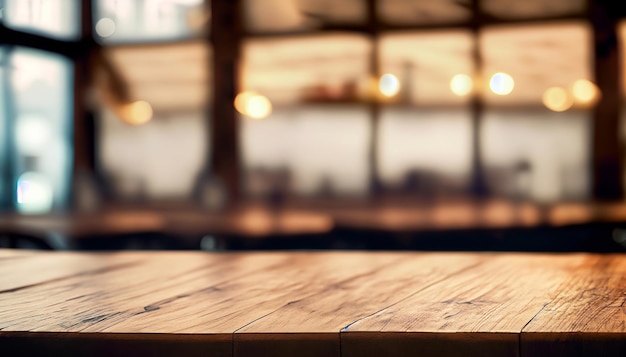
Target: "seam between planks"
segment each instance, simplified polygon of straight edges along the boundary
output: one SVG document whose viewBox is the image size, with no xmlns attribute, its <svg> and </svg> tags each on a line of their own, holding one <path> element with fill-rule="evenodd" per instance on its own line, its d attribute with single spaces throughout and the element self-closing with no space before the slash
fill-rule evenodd
<svg viewBox="0 0 626 357">
<path fill-rule="evenodd" d="M 520 330 L 518 337 L 518 349 L 519 357 L 523 357 L 522 352 L 522 335 L 524 331 L 525 328 L 543 311 L 550 302 L 547 302 L 543 304 L 543 305 L 524 325 Z"/>
<path fill-rule="evenodd" d="M 478 262 L 464 267 L 447 275 L 424 286 L 406 296 L 395 302 L 376 311 L 358 319 L 354 322 L 350 323 L 340 330 L 340 334 L 346 332 L 351 327 L 355 324 L 368 318 L 373 316 L 398 304 L 421 292 L 422 291 L 442 282 L 456 275 L 469 269 L 473 269 L 485 263 L 484 259 Z"/>
</svg>

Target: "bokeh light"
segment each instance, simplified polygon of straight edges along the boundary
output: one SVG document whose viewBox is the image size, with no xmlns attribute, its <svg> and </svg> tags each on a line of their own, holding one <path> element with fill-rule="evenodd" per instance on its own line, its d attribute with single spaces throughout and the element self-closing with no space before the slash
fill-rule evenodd
<svg viewBox="0 0 626 357">
<path fill-rule="evenodd" d="M 25 172 L 17 179 L 17 187 L 16 198 L 18 211 L 22 213 L 31 213 L 29 214 L 45 213 L 51 210 L 53 205 L 53 191 L 51 182 L 47 177 L 40 173 L 36 172 Z"/>
<path fill-rule="evenodd" d="M 236 96 L 234 103 L 235 109 L 240 113 L 253 119 L 263 119 L 270 115 L 272 111 L 272 105 L 268 98 L 256 92 L 250 91 L 244 91 Z"/>
<path fill-rule="evenodd" d="M 104 38 L 112 36 L 115 33 L 116 29 L 116 25 L 114 21 L 112 19 L 108 18 L 103 18 L 99 20 L 98 20 L 95 26 L 95 30 L 98 35 L 99 36 Z"/>
<path fill-rule="evenodd" d="M 584 79 L 579 79 L 574 82 L 572 86 L 572 93 L 574 101 L 578 104 L 584 106 L 591 106 L 595 104 L 598 100 L 600 96 L 600 91 L 596 85 L 592 82 L 588 80 Z"/>
<path fill-rule="evenodd" d="M 545 91 L 542 97 L 543 104 L 549 109 L 556 112 L 562 112 L 567 110 L 572 107 L 573 102 L 572 98 L 567 91 L 567 90 L 561 87 L 551 87 Z"/>
<path fill-rule="evenodd" d="M 473 88 L 473 82 L 470 76 L 463 74 L 457 74 L 451 79 L 450 84 L 450 88 L 453 93 L 458 96 L 466 96 L 472 92 Z"/>
<path fill-rule="evenodd" d="M 249 99 L 246 105 L 246 110 L 248 116 L 254 119 L 261 119 L 266 118 L 270 114 L 272 110 L 272 106 L 270 102 L 267 97 L 260 95 L 255 95 Z"/>
<path fill-rule="evenodd" d="M 392 97 L 398 94 L 400 90 L 400 82 L 396 76 L 388 73 L 381 76 L 378 84 L 379 90 L 381 94 L 387 97 Z"/>
<path fill-rule="evenodd" d="M 247 104 L 250 99 L 256 95 L 258 95 L 259 94 L 253 91 L 245 91 L 240 93 L 235 97 L 234 104 L 235 108 L 239 113 L 243 115 L 247 115 Z"/>
<path fill-rule="evenodd" d="M 510 94 L 513 90 L 515 84 L 513 79 L 508 73 L 498 72 L 493 75 L 490 80 L 490 87 L 493 92 L 498 95 L 506 95 Z"/>
<path fill-rule="evenodd" d="M 144 101 L 137 101 L 127 104 L 122 107 L 121 115 L 123 120 L 128 124 L 136 126 L 144 124 L 148 122 L 152 119 L 153 113 L 152 106 L 148 102 Z"/>
</svg>

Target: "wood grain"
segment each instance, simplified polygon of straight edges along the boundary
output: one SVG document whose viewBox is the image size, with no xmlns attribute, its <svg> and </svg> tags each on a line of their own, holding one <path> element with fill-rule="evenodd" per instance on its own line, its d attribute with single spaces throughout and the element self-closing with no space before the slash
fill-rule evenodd
<svg viewBox="0 0 626 357">
<path fill-rule="evenodd" d="M 159 252 L 80 253 L 70 252 L 40 252 L 0 250 L 0 348 L 12 355 L 56 354 L 73 356 L 136 355 L 168 356 L 172 355 L 249 356 L 404 356 L 541 356 L 626 355 L 626 259 L 621 255 L 565 254 L 371 252 L 275 252 L 253 253 Z"/>
<path fill-rule="evenodd" d="M 155 253 L 146 261 L 123 270 L 100 272 L 91 276 L 82 275 L 20 290 L 0 293 L 0 334 L 5 335 L 17 332 L 64 333 L 68 340 L 91 333 L 122 334 L 156 334 L 201 335 L 204 344 L 221 351 L 226 343 L 232 351 L 232 334 L 238 329 L 290 302 L 348 279 L 353 275 L 370 273 L 385 265 L 393 264 L 398 256 L 394 254 L 376 255 L 376 259 L 368 259 L 373 255 L 362 253 L 274 253 L 252 254 Z M 122 258 L 127 254 L 118 254 L 117 258 Z"/>
<path fill-rule="evenodd" d="M 235 333 L 235 356 L 291 356 L 295 350 L 301 356 L 328 356 L 330 351 L 339 352 L 340 338 L 339 333 L 347 324 L 391 305 L 403 298 L 482 261 L 485 257 L 475 254 L 398 254 L 394 264 L 381 267 L 366 274 L 356 275 L 301 299 L 292 301 Z"/>
<path fill-rule="evenodd" d="M 127 254 L 118 256 L 114 254 L 81 254 L 58 252 L 51 253 L 33 252 L 25 254 L 17 250 L 15 254 L 3 254 L 0 260 L 0 292 L 9 291 L 75 276 L 79 277 L 90 274 L 94 274 L 112 270 L 122 269 L 137 263 L 142 255 Z"/>
<path fill-rule="evenodd" d="M 544 305 L 550 301 L 548 289 L 566 279 L 571 269 L 581 263 L 584 257 L 580 255 L 563 256 L 549 255 L 499 254 L 492 258 L 416 293 L 391 306 L 345 328 L 341 335 L 343 356 L 377 356 L 384 352 L 385 356 L 404 356 L 418 353 L 423 356 L 481 356 L 487 354 L 491 356 L 517 356 L 519 352 L 519 335 L 523 328 Z"/>
<path fill-rule="evenodd" d="M 529 355 L 572 356 L 626 356 L 626 260 L 624 255 L 607 255 L 605 256 L 591 256 L 569 276 L 567 280 L 554 289 L 552 301 L 546 305 L 524 329 L 521 337 L 522 351 Z"/>
</svg>

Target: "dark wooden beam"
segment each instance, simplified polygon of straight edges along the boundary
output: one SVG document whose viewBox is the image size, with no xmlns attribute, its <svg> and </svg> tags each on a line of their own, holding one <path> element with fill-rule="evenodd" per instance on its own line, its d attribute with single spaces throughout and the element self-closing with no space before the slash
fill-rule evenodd
<svg viewBox="0 0 626 357">
<path fill-rule="evenodd" d="M 370 135 L 368 151 L 368 162 L 370 186 L 370 193 L 373 198 L 377 197 L 383 192 L 383 187 L 379 173 L 379 162 L 378 158 L 380 117 L 381 105 L 377 99 L 378 93 L 369 93 L 371 99 L 369 102 L 370 128 Z M 379 25 L 377 17 L 377 11 L 376 0 L 366 0 L 367 17 L 365 29 L 366 33 L 370 38 L 372 44 L 372 48 L 369 59 L 369 76 L 377 81 L 381 73 L 380 63 L 379 36 Z M 373 89 L 377 91 L 378 87 Z"/>
<path fill-rule="evenodd" d="M 81 191 L 94 179 L 95 163 L 95 134 L 93 130 L 93 117 L 86 105 L 87 92 L 92 84 L 93 68 L 91 64 L 91 54 L 98 49 L 93 37 L 92 6 L 92 1 L 83 1 L 81 4 L 79 41 L 70 45 L 72 49 L 69 53 L 73 58 L 74 69 L 73 84 L 73 139 L 72 194 L 71 208 L 76 209 L 81 209 L 81 195 L 86 193 Z"/>
<path fill-rule="evenodd" d="M 471 29 L 475 27 L 480 29 L 491 26 L 504 25 L 528 25 L 561 22 L 567 22 L 585 20 L 586 18 L 584 14 L 543 17 L 533 18 L 503 19 L 485 15 L 481 13 L 481 15 L 478 19 L 471 17 L 469 21 L 463 22 L 412 24 L 397 24 L 382 22 L 376 18 L 376 32 L 380 34 L 392 32 L 426 32 L 459 29 Z M 363 24 L 341 23 L 328 23 L 321 26 L 309 29 L 301 30 L 278 32 L 246 32 L 245 38 L 279 38 L 305 35 L 344 32 L 367 35 L 371 34 L 371 20 L 368 15 L 367 23 Z"/>
<path fill-rule="evenodd" d="M 470 103 L 472 124 L 472 143 L 471 150 L 472 154 L 471 189 L 472 194 L 477 198 L 482 198 L 488 195 L 488 189 L 485 178 L 482 151 L 481 147 L 482 139 L 481 131 L 482 129 L 482 118 L 484 111 L 484 106 L 483 99 L 478 91 L 474 88 Z M 480 32 L 484 19 L 483 15 L 481 12 L 478 0 L 472 0 L 471 4 L 472 18 L 471 25 L 473 45 L 472 50 L 472 59 L 474 63 L 474 78 L 478 78 L 483 75 L 483 59 L 480 47 Z"/>
<path fill-rule="evenodd" d="M 238 117 L 233 104 L 239 89 L 240 74 L 239 65 L 242 38 L 241 7 L 241 0 L 212 0 L 210 5 L 212 17 L 210 37 L 213 47 L 213 63 L 211 67 L 213 75 L 213 84 L 212 115 L 209 116 L 211 145 L 209 160 L 209 175 L 219 181 L 226 191 L 228 204 L 236 203 L 240 197 L 241 185 L 241 179 L 239 155 L 239 132 Z"/>
<path fill-rule="evenodd" d="M 594 199 L 608 200 L 623 199 L 623 166 L 622 161 L 623 155 L 620 137 L 621 79 L 621 70 L 617 34 L 617 14 L 610 1 L 595 1 L 590 3 L 589 10 L 589 18 L 592 24 L 593 32 L 593 68 L 595 75 L 595 80 L 601 92 L 601 97 L 593 111 L 593 135 L 592 157 L 593 179 L 592 191 Z"/>
<path fill-rule="evenodd" d="M 0 23 L 0 45 L 13 45 L 34 48 L 72 58 L 89 51 L 92 46 L 91 39 L 84 39 L 77 41 L 73 41 L 59 40 L 25 32 L 17 31 L 6 27 Z"/>
</svg>

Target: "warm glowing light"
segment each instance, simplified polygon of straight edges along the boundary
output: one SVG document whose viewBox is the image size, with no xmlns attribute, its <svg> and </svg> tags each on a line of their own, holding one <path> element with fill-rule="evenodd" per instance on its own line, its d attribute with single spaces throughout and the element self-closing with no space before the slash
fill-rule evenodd
<svg viewBox="0 0 626 357">
<path fill-rule="evenodd" d="M 597 86 L 592 82 L 588 80 L 584 79 L 576 80 L 572 86 L 572 94 L 576 103 L 585 106 L 590 106 L 596 103 L 600 96 L 600 92 Z"/>
<path fill-rule="evenodd" d="M 21 174 L 17 181 L 16 199 L 18 210 L 22 213 L 44 213 L 50 211 L 53 205 L 53 192 L 52 185 L 45 175 L 35 172 L 28 172 Z"/>
<path fill-rule="evenodd" d="M 551 87 L 544 92 L 542 99 L 545 106 L 549 109 L 556 112 L 561 112 L 569 109 L 573 105 L 573 100 L 566 90 L 561 87 Z"/>
<path fill-rule="evenodd" d="M 380 79 L 378 85 L 380 93 L 387 97 L 392 97 L 398 94 L 400 90 L 400 83 L 398 79 L 395 75 L 391 74 L 384 74 Z"/>
<path fill-rule="evenodd" d="M 144 124 L 151 120 L 153 115 L 153 111 L 152 107 L 148 102 L 142 101 L 136 101 L 129 104 L 123 105 L 121 113 L 122 119 L 129 124 L 137 126 Z"/>
<path fill-rule="evenodd" d="M 115 33 L 116 29 L 116 25 L 114 21 L 112 19 L 108 18 L 103 18 L 99 20 L 98 20 L 95 26 L 95 30 L 98 35 L 99 36 L 104 38 L 112 36 Z"/>
<path fill-rule="evenodd" d="M 514 81 L 512 77 L 508 74 L 502 72 L 498 72 L 493 75 L 490 80 L 490 87 L 493 92 L 498 95 L 508 95 L 513 91 L 514 87 Z"/>
<path fill-rule="evenodd" d="M 471 93 L 473 88 L 473 82 L 470 76 L 463 74 L 457 74 L 451 79 L 450 84 L 450 88 L 453 93 L 458 96 L 465 96 Z"/>
<path fill-rule="evenodd" d="M 234 102 L 235 109 L 240 113 L 254 119 L 263 119 L 270 115 L 272 111 L 272 105 L 268 98 L 258 93 L 251 91 L 246 91 L 237 95 Z"/>
<path fill-rule="evenodd" d="M 261 119 L 266 118 L 270 114 L 272 110 L 272 106 L 270 102 L 267 97 L 260 95 L 255 95 L 249 99 L 246 105 L 246 111 L 248 116 L 254 119 Z"/>
<path fill-rule="evenodd" d="M 253 97 L 257 95 L 258 95 L 258 93 L 251 91 L 245 91 L 240 93 L 235 97 L 234 104 L 235 108 L 240 114 L 247 115 L 246 109 L 248 101 Z"/>
</svg>

